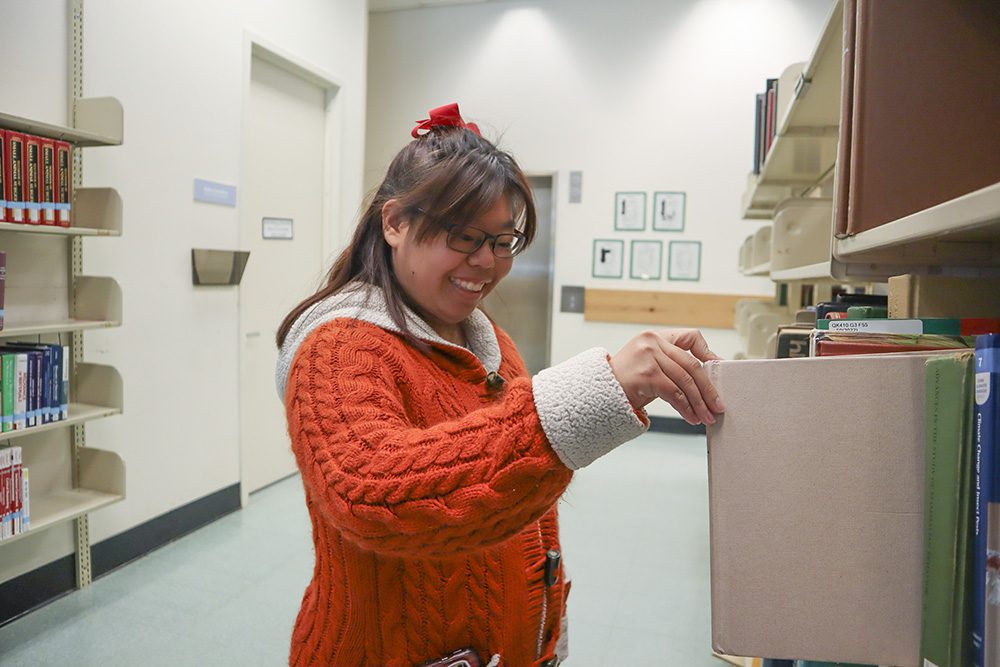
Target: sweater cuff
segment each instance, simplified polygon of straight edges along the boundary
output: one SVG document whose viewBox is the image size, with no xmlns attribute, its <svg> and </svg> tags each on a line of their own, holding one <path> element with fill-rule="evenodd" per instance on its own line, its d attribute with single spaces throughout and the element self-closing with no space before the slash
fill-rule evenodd
<svg viewBox="0 0 1000 667">
<path fill-rule="evenodd" d="M 541 372 L 533 378 L 534 401 L 541 425 L 553 449 L 564 464 L 573 471 L 584 467 L 623 443 L 645 432 L 649 425 L 644 411 L 633 409 L 623 389 L 612 371 L 606 349 L 592 348 Z"/>
</svg>

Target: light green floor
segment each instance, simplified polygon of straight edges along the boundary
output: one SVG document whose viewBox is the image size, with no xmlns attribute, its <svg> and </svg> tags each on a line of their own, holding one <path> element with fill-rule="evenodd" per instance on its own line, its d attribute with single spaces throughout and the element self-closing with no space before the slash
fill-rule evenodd
<svg viewBox="0 0 1000 667">
<path fill-rule="evenodd" d="M 311 542 L 300 482 L 296 476 L 253 495 L 249 508 L 224 518 L 25 617 L 0 628 L 0 666 L 53 666 L 96 667 L 277 666 L 286 664 L 291 627 L 311 571 Z M 710 655 L 707 484 L 705 438 L 648 434 L 619 449 L 577 474 L 560 507 L 566 568 L 574 584 L 569 606 L 571 655 L 566 667 L 725 667 Z"/>
</svg>

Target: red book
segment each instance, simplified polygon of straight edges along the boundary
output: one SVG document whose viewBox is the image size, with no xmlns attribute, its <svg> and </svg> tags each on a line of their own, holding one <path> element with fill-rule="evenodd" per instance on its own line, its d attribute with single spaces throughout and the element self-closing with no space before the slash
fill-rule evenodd
<svg viewBox="0 0 1000 667">
<path fill-rule="evenodd" d="M 860 342 L 825 340 L 819 340 L 816 344 L 816 357 L 831 356 L 899 353 L 950 349 L 955 348 L 932 345 L 909 345 L 905 346 L 883 343 Z"/>
<path fill-rule="evenodd" d="M 62 141 L 55 141 L 56 154 L 54 187 L 55 193 L 55 208 L 57 225 L 64 227 L 71 227 L 72 175 L 72 155 L 70 143 Z"/>
<path fill-rule="evenodd" d="M 24 172 L 24 198 L 27 222 L 34 225 L 41 224 L 41 199 L 40 194 L 41 176 L 40 172 L 41 162 L 41 138 L 30 135 L 25 135 Z"/>
<path fill-rule="evenodd" d="M 24 202 L 25 201 L 24 170 L 25 136 L 20 133 L 7 130 L 6 135 L 6 152 L 4 164 L 5 176 L 7 218 L 7 222 L 22 223 L 26 222 Z"/>
<path fill-rule="evenodd" d="M 41 142 L 40 185 L 40 197 L 42 224 L 56 226 L 55 201 L 55 169 L 56 149 L 54 140 L 43 138 Z"/>
<path fill-rule="evenodd" d="M 826 314 L 826 318 L 831 320 L 836 319 L 849 319 L 847 311 L 833 311 Z"/>
<path fill-rule="evenodd" d="M 6 202 L 8 195 L 8 184 L 6 160 L 7 152 L 7 131 L 0 127 L 0 222 L 7 221 L 7 206 Z"/>
</svg>

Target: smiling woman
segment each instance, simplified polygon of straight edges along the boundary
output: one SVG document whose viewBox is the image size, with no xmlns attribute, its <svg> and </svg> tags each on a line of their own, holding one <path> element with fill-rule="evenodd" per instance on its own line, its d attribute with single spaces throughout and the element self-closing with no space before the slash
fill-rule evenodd
<svg viewBox="0 0 1000 667">
<path fill-rule="evenodd" d="M 515 161 L 462 120 L 456 104 L 436 109 L 413 132 L 414 140 L 397 155 L 363 215 L 351 243 L 331 269 L 325 287 L 293 309 L 280 328 L 277 381 L 313 524 L 316 565 L 293 632 L 290 663 L 296 665 L 415 667 L 460 652 L 472 664 L 509 667 L 551 667 L 566 657 L 565 606 L 570 586 L 564 577 L 555 506 L 575 471 L 644 431 L 649 423 L 642 406 L 659 397 L 670 402 L 691 422 L 713 422 L 723 408 L 700 363 L 714 357 L 698 331 L 643 333 L 614 356 L 596 347 L 530 378 L 513 341 L 478 308 L 482 301 L 510 271 L 516 255 L 533 240 L 536 219 L 529 184 Z"/>
</svg>

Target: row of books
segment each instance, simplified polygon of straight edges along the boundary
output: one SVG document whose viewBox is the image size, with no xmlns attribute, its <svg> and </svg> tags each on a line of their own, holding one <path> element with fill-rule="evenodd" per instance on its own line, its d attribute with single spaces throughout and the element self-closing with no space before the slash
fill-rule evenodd
<svg viewBox="0 0 1000 667">
<path fill-rule="evenodd" d="M 832 302 L 819 304 L 814 310 L 800 314 L 805 321 L 778 328 L 776 355 L 780 358 L 939 351 L 943 355 L 929 360 L 926 378 L 926 416 L 925 559 L 921 653 L 926 665 L 937 667 L 995 667 L 1000 664 L 1000 449 L 1000 318 L 887 318 L 887 306 L 871 295 L 842 295 Z"/>
<path fill-rule="evenodd" d="M 72 168 L 71 145 L 67 142 L 46 138 L 0 128 L 0 222 L 70 226 L 72 191 Z"/>
<path fill-rule="evenodd" d="M 778 79 L 774 78 L 766 79 L 765 92 L 756 94 L 755 117 L 755 135 L 753 173 L 759 174 L 772 144 L 777 130 L 777 103 Z"/>
<path fill-rule="evenodd" d="M 9 343 L 0 347 L 0 422 L 3 432 L 22 430 L 68 419 L 69 379 L 69 347 L 56 344 L 30 343 Z"/>
<path fill-rule="evenodd" d="M 28 467 L 23 466 L 21 447 L 0 448 L 0 541 L 28 531 L 30 524 L 29 485 Z"/>
</svg>

